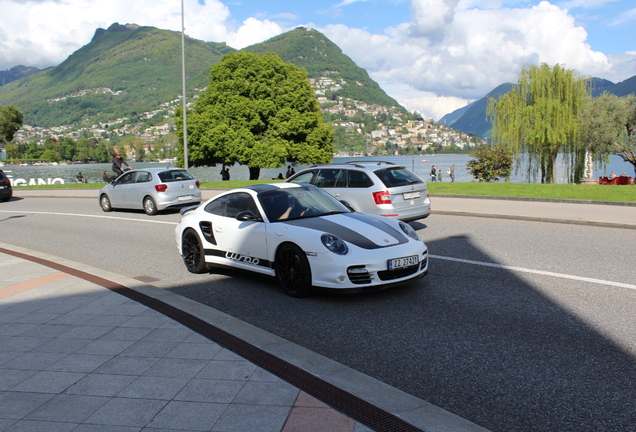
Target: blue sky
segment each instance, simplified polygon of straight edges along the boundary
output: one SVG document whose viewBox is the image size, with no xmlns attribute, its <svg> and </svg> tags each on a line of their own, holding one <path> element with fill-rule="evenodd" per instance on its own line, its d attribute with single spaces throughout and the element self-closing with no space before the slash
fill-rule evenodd
<svg viewBox="0 0 636 432">
<path fill-rule="evenodd" d="M 207 41 L 224 42 L 237 49 L 263 41 L 301 25 L 323 32 L 390 94 L 408 109 L 436 119 L 483 96 L 501 83 L 516 81 L 523 66 L 527 64 L 562 64 L 584 76 L 598 77 L 618 82 L 636 75 L 636 2 L 632 0 L 573 0 L 560 2 L 535 0 L 326 0 L 301 1 L 259 0 L 184 0 L 186 12 L 186 32 L 189 36 Z M 21 64 L 43 68 L 58 64 L 74 51 L 89 42 L 97 27 L 107 27 L 114 22 L 140 24 L 181 31 L 181 1 L 174 0 L 0 0 L 0 71 Z"/>
</svg>

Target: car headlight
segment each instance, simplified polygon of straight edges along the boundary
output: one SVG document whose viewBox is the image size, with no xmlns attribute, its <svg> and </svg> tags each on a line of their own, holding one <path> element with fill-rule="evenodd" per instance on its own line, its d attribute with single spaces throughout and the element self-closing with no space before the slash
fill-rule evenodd
<svg viewBox="0 0 636 432">
<path fill-rule="evenodd" d="M 411 226 L 404 222 L 400 221 L 399 223 L 400 227 L 405 234 L 411 238 L 415 240 L 419 241 L 421 240 L 418 235 L 417 233 Z"/>
<path fill-rule="evenodd" d="M 326 233 L 321 236 L 321 240 L 324 246 L 330 251 L 339 255 L 346 255 L 348 252 L 348 248 L 345 242 L 338 237 L 332 234 L 326 234 Z"/>
</svg>

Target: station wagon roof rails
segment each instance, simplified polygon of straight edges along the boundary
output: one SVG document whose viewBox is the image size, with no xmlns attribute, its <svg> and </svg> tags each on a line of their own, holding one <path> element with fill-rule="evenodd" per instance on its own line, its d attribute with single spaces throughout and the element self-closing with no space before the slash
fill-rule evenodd
<svg viewBox="0 0 636 432">
<path fill-rule="evenodd" d="M 391 165 L 395 165 L 394 163 L 386 161 L 378 161 L 370 160 L 366 160 L 364 161 L 349 161 L 344 163 L 346 164 L 350 164 L 357 165 L 362 163 L 367 164 L 375 164 L 379 165 L 384 164 Z"/>
</svg>

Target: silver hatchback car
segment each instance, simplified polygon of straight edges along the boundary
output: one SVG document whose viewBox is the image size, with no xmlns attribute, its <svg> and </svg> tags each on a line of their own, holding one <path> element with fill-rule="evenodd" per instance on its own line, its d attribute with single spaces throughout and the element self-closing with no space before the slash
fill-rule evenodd
<svg viewBox="0 0 636 432">
<path fill-rule="evenodd" d="M 187 170 L 178 168 L 150 168 L 130 170 L 124 173 L 111 183 L 101 188 L 99 196 L 99 202 L 103 211 L 108 212 L 118 208 L 125 209 L 142 209 L 149 215 L 155 215 L 160 211 L 169 208 L 175 208 L 193 205 L 201 202 L 201 196 L 200 183 Z"/>
<path fill-rule="evenodd" d="M 337 164 L 329 164 L 312 166 L 301 171 L 289 178 L 285 182 L 302 183 L 308 183 L 322 188 L 336 198 L 346 203 L 354 211 L 390 217 L 404 221 L 411 221 L 425 218 L 430 215 L 431 204 L 426 183 L 414 173 L 402 166 L 382 161 L 362 161 Z"/>
</svg>

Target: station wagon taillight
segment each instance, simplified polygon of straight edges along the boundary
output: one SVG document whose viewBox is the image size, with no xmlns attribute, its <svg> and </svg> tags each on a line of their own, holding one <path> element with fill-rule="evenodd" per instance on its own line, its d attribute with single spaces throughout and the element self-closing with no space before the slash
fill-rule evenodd
<svg viewBox="0 0 636 432">
<path fill-rule="evenodd" d="M 154 185 L 157 192 L 165 192 L 167 190 L 168 186 L 169 185 L 163 184 Z"/>
<path fill-rule="evenodd" d="M 375 204 L 379 205 L 382 204 L 391 204 L 392 202 L 390 195 L 388 191 L 378 191 L 380 192 L 376 192 L 372 193 Z"/>
</svg>

